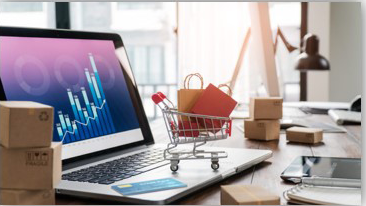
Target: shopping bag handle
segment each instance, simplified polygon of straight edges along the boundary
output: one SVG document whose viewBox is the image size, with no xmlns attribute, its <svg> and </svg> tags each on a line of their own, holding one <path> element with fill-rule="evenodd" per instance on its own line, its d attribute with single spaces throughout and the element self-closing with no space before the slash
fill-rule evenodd
<svg viewBox="0 0 366 206">
<path fill-rule="evenodd" d="M 228 91 L 227 93 L 231 98 L 232 94 L 232 89 L 230 88 L 231 87 L 226 84 L 221 84 L 217 87 L 220 88 L 224 87 L 228 88 Z"/>
<path fill-rule="evenodd" d="M 203 83 L 204 85 L 203 78 L 199 73 L 193 73 L 188 75 L 187 75 L 184 80 L 184 89 L 189 89 L 189 84 L 192 77 L 195 76 L 199 78 L 201 83 L 201 85 L 200 89 L 203 89 Z"/>
</svg>

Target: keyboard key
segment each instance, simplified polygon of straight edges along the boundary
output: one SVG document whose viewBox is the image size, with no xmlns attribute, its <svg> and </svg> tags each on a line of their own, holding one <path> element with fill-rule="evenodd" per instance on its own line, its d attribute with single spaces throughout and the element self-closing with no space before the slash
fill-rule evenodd
<svg viewBox="0 0 366 206">
<path fill-rule="evenodd" d="M 110 176 L 105 176 L 103 177 L 99 177 L 97 182 L 108 180 L 109 179 L 114 177 Z"/>
<path fill-rule="evenodd" d="M 90 180 L 95 179 L 95 177 L 93 176 L 89 176 L 91 177 L 86 177 L 78 179 L 79 182 L 86 182 Z"/>
<path fill-rule="evenodd" d="M 106 180 L 104 181 L 99 181 L 98 184 L 103 184 L 108 185 L 114 183 L 115 181 Z"/>
<path fill-rule="evenodd" d="M 145 160 L 141 160 L 140 162 L 149 162 L 151 160 L 147 159 L 143 159 Z"/>
<path fill-rule="evenodd" d="M 68 180 L 73 179 L 69 176 L 62 176 L 62 180 Z"/>
<path fill-rule="evenodd" d="M 75 172 L 74 172 L 67 174 L 71 177 L 75 177 L 80 175 L 79 174 Z"/>
<path fill-rule="evenodd" d="M 142 160 L 136 159 L 132 159 L 134 160 L 129 161 L 133 163 L 140 162 Z"/>
<path fill-rule="evenodd" d="M 144 166 L 137 165 L 133 167 L 135 170 L 143 168 Z"/>
<path fill-rule="evenodd" d="M 126 174 L 129 175 L 134 176 L 142 173 L 143 172 L 133 171 Z"/>
<path fill-rule="evenodd" d="M 113 182 L 119 181 L 125 179 L 121 177 L 115 177 L 107 180 L 108 181 L 115 181 Z"/>
<path fill-rule="evenodd" d="M 128 176 L 130 175 L 124 174 L 122 175 L 120 175 L 115 178 L 121 178 L 125 179 L 127 175 Z"/>
<path fill-rule="evenodd" d="M 129 171 L 124 170 L 120 170 L 115 173 L 120 174 L 125 174 L 129 172 Z"/>
<path fill-rule="evenodd" d="M 142 164 L 139 165 L 141 166 L 145 166 L 143 167 L 148 166 L 151 164 L 146 163 L 142 163 Z"/>
<path fill-rule="evenodd" d="M 93 178 L 95 179 L 91 179 L 86 182 L 92 183 L 96 183 L 101 180 L 98 178 Z"/>
<path fill-rule="evenodd" d="M 70 181 L 77 181 L 78 178 L 76 177 L 71 177 L 67 179 Z"/>
<path fill-rule="evenodd" d="M 132 176 L 130 175 L 126 175 L 128 174 L 124 175 L 125 180 L 126 179 Z"/>
</svg>

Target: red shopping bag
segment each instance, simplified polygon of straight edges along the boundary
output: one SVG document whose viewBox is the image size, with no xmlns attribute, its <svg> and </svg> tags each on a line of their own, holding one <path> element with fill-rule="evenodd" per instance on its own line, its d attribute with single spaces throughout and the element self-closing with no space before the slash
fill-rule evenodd
<svg viewBox="0 0 366 206">
<path fill-rule="evenodd" d="M 229 117 L 232 111 L 233 111 L 237 104 L 235 100 L 231 98 L 231 89 L 226 85 L 220 85 L 219 88 L 211 84 L 203 91 L 201 95 L 197 100 L 195 104 L 192 108 L 192 113 L 197 114 L 207 115 L 221 117 Z M 198 121 L 201 127 L 211 132 L 216 133 L 220 130 L 225 123 L 225 121 L 221 120 L 214 120 L 206 118 L 199 118 Z M 229 95 L 218 89 L 224 86 L 229 88 Z"/>
<path fill-rule="evenodd" d="M 182 137 L 198 137 L 199 135 L 199 127 L 197 123 L 196 122 L 184 121 L 179 121 L 179 133 L 178 132 L 173 122 L 170 123 L 171 129 L 172 129 L 174 134 L 178 133 L 179 136 Z"/>
</svg>

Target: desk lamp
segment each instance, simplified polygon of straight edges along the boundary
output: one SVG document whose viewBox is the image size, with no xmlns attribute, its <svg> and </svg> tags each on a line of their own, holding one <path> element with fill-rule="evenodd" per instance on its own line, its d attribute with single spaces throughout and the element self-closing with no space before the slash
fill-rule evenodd
<svg viewBox="0 0 366 206">
<path fill-rule="evenodd" d="M 305 72 L 310 70 L 317 71 L 323 71 L 330 70 L 330 66 L 328 61 L 326 58 L 319 54 L 319 39 L 316 35 L 312 34 L 308 34 L 304 36 L 304 52 L 303 52 L 297 57 L 296 64 L 295 68 L 301 72 Z"/>
<path fill-rule="evenodd" d="M 323 71 L 330 70 L 330 64 L 326 58 L 319 54 L 319 39 L 316 35 L 308 33 L 310 34 L 305 35 L 303 40 L 304 42 L 304 47 L 303 52 L 297 58 L 295 65 L 295 69 L 301 72 L 312 71 Z M 233 74 L 231 79 L 228 83 L 229 83 L 232 90 L 234 89 L 239 71 L 242 66 L 243 60 L 249 41 L 251 32 L 249 27 L 244 37 L 244 41 L 240 51 L 238 60 Z M 293 52 L 295 50 L 299 48 L 293 46 L 287 41 L 280 28 L 278 26 L 275 38 L 274 47 L 274 51 L 276 54 L 278 43 L 278 37 L 282 40 L 285 46 L 289 53 Z"/>
</svg>

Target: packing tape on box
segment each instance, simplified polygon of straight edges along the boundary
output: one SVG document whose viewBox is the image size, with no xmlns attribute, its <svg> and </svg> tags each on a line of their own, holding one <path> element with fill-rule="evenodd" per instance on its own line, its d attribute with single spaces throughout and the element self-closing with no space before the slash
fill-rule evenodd
<svg viewBox="0 0 366 206">
<path fill-rule="evenodd" d="M 254 194 L 247 189 L 243 186 L 241 186 L 241 189 L 245 191 L 246 195 L 247 194 L 257 201 L 257 205 L 262 205 L 262 202 L 260 198 L 259 198 Z"/>
</svg>

